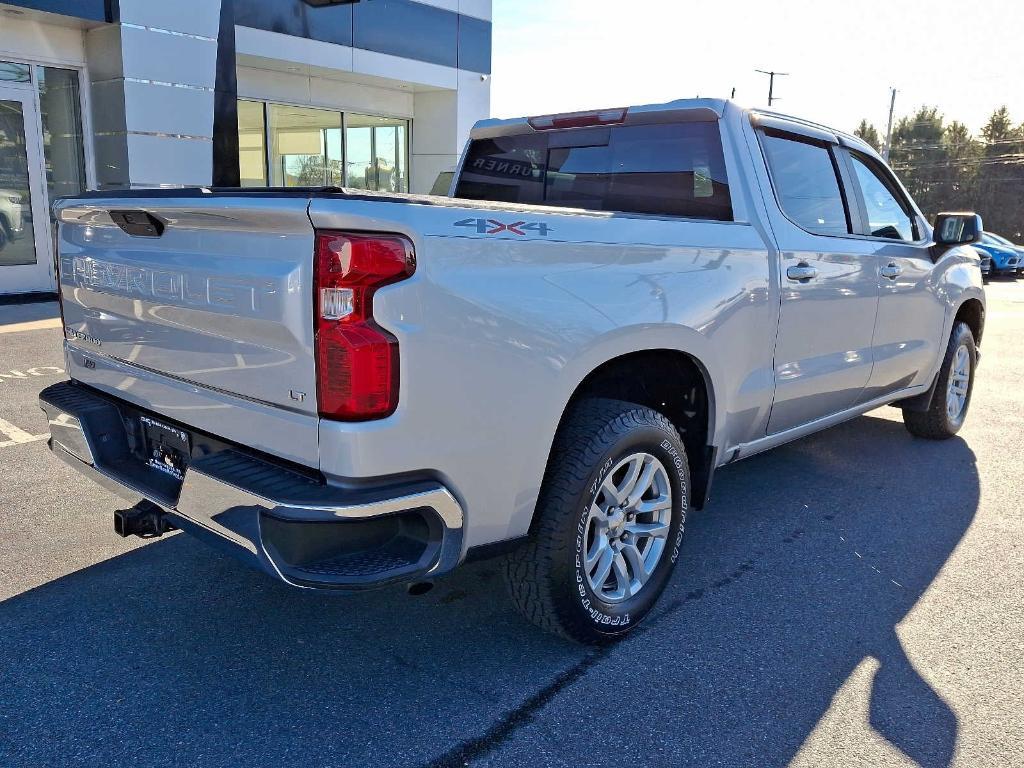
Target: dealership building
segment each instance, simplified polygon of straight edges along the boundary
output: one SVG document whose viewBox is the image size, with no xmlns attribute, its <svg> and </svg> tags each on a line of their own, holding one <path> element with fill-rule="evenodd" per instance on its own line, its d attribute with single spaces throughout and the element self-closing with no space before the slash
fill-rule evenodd
<svg viewBox="0 0 1024 768">
<path fill-rule="evenodd" d="M 472 124 L 490 113 L 491 0 L 1 0 L 0 5 L 0 295 L 55 290 L 49 204 L 55 197 L 92 189 L 191 185 L 248 186 L 334 185 L 374 190 L 428 192 L 440 173 L 453 167 Z"/>
</svg>

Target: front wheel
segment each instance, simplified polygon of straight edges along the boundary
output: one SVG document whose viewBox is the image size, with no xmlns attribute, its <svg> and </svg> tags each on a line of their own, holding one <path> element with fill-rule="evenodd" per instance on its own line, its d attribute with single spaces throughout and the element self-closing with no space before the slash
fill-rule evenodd
<svg viewBox="0 0 1024 768">
<path fill-rule="evenodd" d="M 506 558 L 506 579 L 514 605 L 530 620 L 542 628 L 578 642 L 594 644 L 612 641 L 626 634 L 647 615 L 666 586 L 678 557 L 689 500 L 689 474 L 684 445 L 676 429 L 664 415 L 647 407 L 621 401 L 595 398 L 580 402 L 570 411 L 556 438 L 540 495 L 529 541 Z"/>
<path fill-rule="evenodd" d="M 955 435 L 963 425 L 970 405 L 977 362 L 977 350 L 972 331 L 965 323 L 959 322 L 954 326 L 938 376 L 937 384 L 928 410 L 923 412 L 903 410 L 904 422 L 908 431 L 915 436 L 931 439 L 947 439 Z"/>
</svg>

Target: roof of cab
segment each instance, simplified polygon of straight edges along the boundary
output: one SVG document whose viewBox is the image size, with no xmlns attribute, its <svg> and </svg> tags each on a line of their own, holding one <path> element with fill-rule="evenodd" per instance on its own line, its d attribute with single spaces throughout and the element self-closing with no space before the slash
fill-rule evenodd
<svg viewBox="0 0 1024 768">
<path fill-rule="evenodd" d="M 878 154 L 866 142 L 853 135 L 810 120 L 766 109 L 744 107 L 729 99 L 694 98 L 690 99 L 680 99 L 658 104 L 636 105 L 628 107 L 628 118 L 634 118 L 656 114 L 667 116 L 673 113 L 706 120 L 721 119 L 730 105 L 752 116 L 760 115 L 800 125 L 833 135 L 847 143 L 872 154 Z M 470 138 L 485 138 L 534 131 L 529 121 L 540 116 L 530 116 L 505 119 L 487 119 L 476 122 Z M 563 116 L 569 113 L 553 116 Z M 596 112 L 606 110 L 592 110 Z"/>
<path fill-rule="evenodd" d="M 877 154 L 876 150 L 859 137 L 847 132 L 836 129 L 827 125 L 803 118 L 780 112 L 757 108 L 746 110 L 753 116 L 763 116 L 785 121 L 835 135 L 838 138 L 842 139 L 844 143 L 867 151 L 871 154 Z"/>
<path fill-rule="evenodd" d="M 636 105 L 628 107 L 628 117 L 633 118 L 644 115 L 673 113 L 702 114 L 704 120 L 720 119 L 723 115 L 729 100 L 717 99 L 701 99 L 682 99 L 660 104 Z M 471 134 L 472 138 L 488 137 L 533 131 L 529 121 L 540 117 L 561 116 L 575 113 L 562 113 L 554 115 L 531 116 L 502 119 L 495 118 L 478 121 L 475 125 Z M 605 109 L 591 110 L 597 113 Z"/>
</svg>

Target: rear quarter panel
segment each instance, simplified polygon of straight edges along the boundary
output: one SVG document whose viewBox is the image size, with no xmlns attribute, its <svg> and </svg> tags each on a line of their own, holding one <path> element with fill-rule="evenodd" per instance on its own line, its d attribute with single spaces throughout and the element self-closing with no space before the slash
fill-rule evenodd
<svg viewBox="0 0 1024 768">
<path fill-rule="evenodd" d="M 467 546 L 515 537 L 528 531 L 556 427 L 573 392 L 585 376 L 607 360 L 643 349 L 679 349 L 697 358 L 715 383 L 713 423 L 717 441 L 739 442 L 763 427 L 771 400 L 777 293 L 770 279 L 769 254 L 763 235 L 751 225 L 594 214 L 407 205 L 382 208 L 380 203 L 314 200 L 309 211 L 315 228 L 400 231 L 414 241 L 419 259 L 413 279 L 378 291 L 374 300 L 376 320 L 400 339 L 402 386 L 398 411 L 388 419 L 358 425 L 320 422 L 321 468 L 328 476 L 351 479 L 376 474 L 398 474 L 428 468 L 460 495 L 467 511 Z M 482 217 L 503 224 L 547 224 L 546 236 L 534 230 L 478 232 L 464 221 Z"/>
</svg>

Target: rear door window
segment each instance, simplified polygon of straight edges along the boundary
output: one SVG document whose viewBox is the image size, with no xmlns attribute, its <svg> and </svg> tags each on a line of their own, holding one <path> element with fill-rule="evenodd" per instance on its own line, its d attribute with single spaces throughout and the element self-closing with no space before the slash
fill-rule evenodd
<svg viewBox="0 0 1024 768">
<path fill-rule="evenodd" d="M 478 140 L 471 144 L 455 196 L 462 198 L 582 208 L 592 210 L 699 218 L 725 221 L 732 220 L 732 209 L 718 124 L 714 121 L 579 129 Z"/>
<path fill-rule="evenodd" d="M 828 235 L 848 235 L 851 231 L 847 209 L 839 179 L 838 170 L 831 151 L 827 145 L 765 132 L 761 137 L 773 183 L 780 206 L 788 218 L 802 228 L 812 233 Z"/>
</svg>

